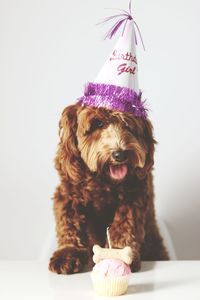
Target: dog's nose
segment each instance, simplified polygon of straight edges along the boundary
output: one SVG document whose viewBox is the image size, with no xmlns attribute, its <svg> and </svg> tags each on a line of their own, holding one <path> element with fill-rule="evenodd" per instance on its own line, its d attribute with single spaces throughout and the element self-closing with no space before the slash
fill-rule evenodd
<svg viewBox="0 0 200 300">
<path fill-rule="evenodd" d="M 126 160 L 128 152 L 127 154 L 127 151 L 117 150 L 119 151 L 114 151 L 112 154 L 112 156 L 115 160 L 119 162 L 124 162 L 122 161 Z"/>
</svg>

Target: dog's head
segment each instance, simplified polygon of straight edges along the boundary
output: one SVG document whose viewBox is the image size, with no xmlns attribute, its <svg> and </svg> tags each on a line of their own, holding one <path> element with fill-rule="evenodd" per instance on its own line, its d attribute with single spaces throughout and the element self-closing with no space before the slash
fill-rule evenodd
<svg viewBox="0 0 200 300">
<path fill-rule="evenodd" d="M 152 126 L 149 120 L 145 120 L 134 116 L 133 114 L 108 110 L 104 108 L 83 107 L 79 103 L 65 108 L 62 115 L 60 123 L 60 141 L 56 159 L 56 167 L 61 175 L 77 182 L 84 178 L 84 173 L 86 169 L 93 173 L 101 175 L 110 179 L 114 182 L 121 182 L 130 174 L 135 174 L 139 179 L 143 179 L 151 169 L 153 165 L 153 158 L 155 141 L 152 132 Z"/>
</svg>

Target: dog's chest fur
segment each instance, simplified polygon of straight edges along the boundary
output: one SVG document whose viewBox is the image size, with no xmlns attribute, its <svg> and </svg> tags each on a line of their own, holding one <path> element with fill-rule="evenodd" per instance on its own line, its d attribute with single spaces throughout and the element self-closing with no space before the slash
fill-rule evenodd
<svg viewBox="0 0 200 300">
<path fill-rule="evenodd" d="M 130 178 L 129 181 L 119 184 L 112 184 L 108 182 L 93 180 L 92 192 L 91 189 L 91 182 L 87 185 L 87 181 L 82 183 L 82 195 L 81 195 L 84 214 L 87 219 L 88 224 L 92 224 L 91 225 L 99 240 L 102 240 L 102 246 L 105 240 L 106 227 L 110 226 L 112 223 L 118 208 L 122 206 L 122 204 L 131 206 L 133 210 L 136 209 L 140 209 L 144 210 L 146 205 L 148 196 L 148 192 L 146 186 L 146 180 L 142 181 L 139 181 L 135 178 Z M 99 188 L 94 188 L 96 184 Z"/>
</svg>

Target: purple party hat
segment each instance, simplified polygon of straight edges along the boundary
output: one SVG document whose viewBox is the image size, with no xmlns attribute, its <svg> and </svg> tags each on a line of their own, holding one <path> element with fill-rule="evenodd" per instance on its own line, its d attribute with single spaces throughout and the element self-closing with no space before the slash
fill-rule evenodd
<svg viewBox="0 0 200 300">
<path fill-rule="evenodd" d="M 93 83 L 88 83 L 85 87 L 84 95 L 77 100 L 83 105 L 97 107 L 102 107 L 113 110 L 118 110 L 124 112 L 129 112 L 134 114 L 136 117 L 147 118 L 147 110 L 145 107 L 145 101 L 142 101 L 142 94 L 138 87 L 138 65 L 136 55 L 136 48 L 137 40 L 135 30 L 137 29 L 144 48 L 144 46 L 140 31 L 131 14 L 131 1 L 129 7 L 129 12 L 122 10 L 120 14 L 107 18 L 104 22 L 117 18 L 118 20 L 106 35 L 107 38 L 112 38 L 121 26 L 124 25 L 122 33 L 117 43 L 105 63 L 103 67 L 96 78 Z"/>
</svg>

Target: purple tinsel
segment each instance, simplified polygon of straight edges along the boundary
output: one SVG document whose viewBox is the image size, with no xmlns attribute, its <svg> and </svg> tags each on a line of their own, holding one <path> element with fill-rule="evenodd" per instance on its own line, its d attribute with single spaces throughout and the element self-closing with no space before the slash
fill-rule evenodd
<svg viewBox="0 0 200 300">
<path fill-rule="evenodd" d="M 131 89 L 124 87 L 117 86 L 109 84 L 92 83 L 88 83 L 85 88 L 84 95 L 77 100 L 83 105 L 97 107 L 104 107 L 108 109 L 114 110 L 118 110 L 124 112 L 128 112 L 132 113 L 136 116 L 145 119 L 147 118 L 147 110 L 145 107 L 145 101 L 141 100 L 142 93 L 137 94 L 136 92 Z"/>
<path fill-rule="evenodd" d="M 130 0 L 129 5 L 129 11 L 121 10 L 119 11 L 122 13 L 114 15 L 110 17 L 108 17 L 100 23 L 104 23 L 114 19 L 117 18 L 119 19 L 112 27 L 108 32 L 105 37 L 106 38 L 112 39 L 112 38 L 123 24 L 124 24 L 123 32 L 122 33 L 122 37 L 125 30 L 126 25 L 128 20 L 133 20 L 133 23 L 135 27 L 135 42 L 137 46 L 137 41 L 136 30 L 138 33 L 143 46 L 144 51 L 145 49 L 145 48 L 141 33 L 139 27 L 134 19 L 132 15 L 131 8 L 131 0 Z"/>
</svg>

